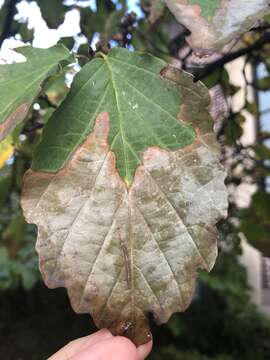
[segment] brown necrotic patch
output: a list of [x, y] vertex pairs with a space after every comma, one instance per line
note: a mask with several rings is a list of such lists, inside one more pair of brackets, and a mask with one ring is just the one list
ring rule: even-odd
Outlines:
[[2, 141], [8, 134], [14, 130], [16, 126], [20, 124], [23, 121], [27, 114], [31, 105], [31, 103], [23, 103], [12, 113], [5, 119], [5, 121], [0, 124], [0, 141]]
[[187, 27], [191, 33], [187, 40], [197, 56], [206, 59], [214, 53], [221, 54], [230, 50], [239, 39], [240, 35], [252, 28], [258, 20], [262, 19], [269, 11], [269, 0], [254, 0], [250, 1], [242, 0], [180, 0], [165, 0], [168, 7], [179, 23]]

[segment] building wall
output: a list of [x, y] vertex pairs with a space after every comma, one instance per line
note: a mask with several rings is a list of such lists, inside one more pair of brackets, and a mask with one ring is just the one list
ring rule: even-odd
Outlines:
[[[240, 258], [240, 262], [246, 267], [251, 298], [253, 302], [257, 305], [259, 310], [270, 317], [270, 259], [265, 259], [261, 253], [247, 242], [243, 234], [240, 234], [242, 241], [242, 255]], [[245, 64], [245, 58], [240, 58], [227, 65], [227, 70], [230, 75], [230, 79], [233, 84], [240, 87], [240, 90], [235, 94], [231, 100], [231, 106], [234, 111], [238, 111], [243, 107], [246, 95], [250, 102], [254, 102], [255, 96], [251, 87], [248, 88], [247, 93], [245, 91], [245, 79], [243, 71]], [[245, 146], [251, 145], [256, 142], [257, 134], [257, 120], [254, 116], [247, 112], [243, 111], [246, 120], [243, 126], [243, 135], [240, 142]], [[253, 194], [257, 189], [256, 185], [250, 183], [242, 183], [232, 195], [233, 198], [239, 208], [245, 208], [249, 206]], [[247, 67], [245, 74], [247, 80], [251, 81], [253, 77], [253, 71], [251, 67]]]

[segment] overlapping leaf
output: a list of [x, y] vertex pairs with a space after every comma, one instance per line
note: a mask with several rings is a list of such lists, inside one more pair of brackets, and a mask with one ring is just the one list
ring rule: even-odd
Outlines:
[[188, 40], [193, 48], [204, 53], [208, 51], [220, 51], [233, 39], [237, 37], [242, 33], [249, 30], [252, 26], [268, 12], [270, 11], [269, 6], [269, 0], [181, 0], [165, 0], [168, 6], [178, 21], [187, 27], [192, 32]]
[[166, 7], [164, 3], [159, 0], [142, 0], [141, 3], [141, 5], [142, 9], [148, 13], [148, 18], [151, 24], [155, 24], [161, 18], [164, 13], [165, 7]]
[[38, 5], [40, 8], [42, 15], [42, 16], [46, 22], [49, 28], [56, 28], [63, 23], [65, 15], [68, 9], [68, 7], [63, 4], [62, 0], [54, 0], [53, 3], [51, 1], [45, 0], [37, 0]]
[[9, 132], [13, 130], [26, 116], [31, 105], [41, 89], [41, 85], [47, 77], [55, 73], [60, 69], [58, 63], [69, 58], [71, 54], [62, 46], [56, 46], [49, 49], [39, 49], [28, 46], [16, 50], [26, 57], [26, 62], [15, 64], [0, 65], [0, 141], [7, 136]]
[[[22, 204], [27, 221], [38, 225], [38, 237], [37, 248], [40, 258], [40, 268], [47, 285], [52, 288], [63, 286], [67, 287], [73, 307], [77, 312], [84, 313], [90, 312], [99, 327], [109, 327], [113, 333], [128, 336], [137, 344], [147, 342], [151, 337], [147, 317], [151, 312], [158, 323], [165, 323], [174, 311], [184, 311], [191, 301], [194, 289], [197, 269], [201, 268], [209, 270], [213, 267], [217, 253], [215, 223], [226, 214], [227, 195], [224, 183], [225, 172], [219, 164], [219, 150], [212, 129], [211, 119], [206, 109], [209, 104], [208, 91], [200, 84], [194, 84], [191, 76], [168, 67], [159, 72], [162, 64], [154, 58], [134, 53], [128, 54], [121, 49], [113, 52], [105, 59], [99, 59], [85, 67], [75, 81], [67, 102], [62, 104], [57, 116], [51, 123], [51, 138], [53, 129], [62, 149], [65, 138], [71, 145], [74, 131], [84, 135], [84, 139], [79, 136], [69, 149], [62, 168], [51, 172], [29, 170], [25, 176]], [[136, 138], [139, 145], [136, 149], [138, 161], [131, 165], [136, 171], [128, 187], [121, 157], [123, 146], [115, 147], [115, 139], [120, 130], [119, 120], [129, 136], [129, 143], [134, 146]], [[53, 159], [57, 153], [56, 142], [46, 148]], [[184, 128], [189, 137], [189, 146], [183, 139]], [[191, 121], [196, 133], [191, 138]], [[176, 110], [181, 105], [177, 120]], [[126, 56], [118, 58], [119, 51]], [[68, 132], [63, 132], [66, 123]], [[71, 119], [75, 123], [71, 129]]]

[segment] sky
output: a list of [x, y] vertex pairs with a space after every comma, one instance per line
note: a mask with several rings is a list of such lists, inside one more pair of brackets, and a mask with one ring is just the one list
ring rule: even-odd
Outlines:
[[[80, 20], [79, 11], [75, 9], [68, 12], [67, 11], [64, 23], [59, 26], [58, 29], [49, 29], [42, 18], [40, 10], [36, 3], [37, 2], [28, 2], [24, 0], [18, 4], [18, 11], [17, 18], [28, 20], [28, 27], [34, 30], [34, 37], [33, 46], [36, 47], [47, 48], [56, 44], [61, 37], [75, 36], [80, 32], [79, 21]], [[25, 44], [16, 39], [9, 39], [4, 42], [1, 49], [0, 56], [3, 60], [0, 59], [0, 63], [16, 61], [22, 61], [25, 59], [20, 55], [14, 53], [11, 49]], [[140, 17], [141, 11], [137, 4], [137, 0], [127, 0], [129, 10], [135, 11]], [[87, 41], [86, 37], [76, 38], [79, 44]], [[88, 5], [94, 9], [95, 7], [95, 0], [89, 0]], [[75, 0], [66, 0], [66, 4], [72, 4]], [[99, 40], [95, 37], [92, 46]], [[4, 1], [5, 0], [0, 0], [0, 8]]]

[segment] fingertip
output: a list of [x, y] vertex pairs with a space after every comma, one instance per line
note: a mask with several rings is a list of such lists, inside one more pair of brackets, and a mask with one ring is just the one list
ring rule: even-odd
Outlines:
[[70, 358], [87, 348], [89, 348], [99, 342], [108, 340], [109, 339], [114, 337], [108, 329], [102, 329], [90, 335], [71, 341], [51, 357], [47, 360], [54, 360], [61, 359], [61, 357], [65, 356], [69, 358]]
[[141, 360], [147, 359], [146, 358], [150, 353], [152, 349], [153, 343], [153, 341], [152, 340], [147, 343], [142, 345], [137, 348], [138, 359]]
[[[138, 360], [137, 350], [135, 345], [134, 345], [132, 341], [125, 337], [121, 336], [115, 336], [113, 340], [114, 341], [114, 345], [121, 355], [119, 358], [119, 360], [123, 360], [127, 359], [134, 360]], [[118, 358], [114, 358], [116, 359], [118, 360]]]
[[108, 360], [106, 359], [115, 360], [138, 360], [138, 355], [137, 350], [135, 346], [131, 341], [124, 337], [116, 336], [96, 343], [92, 346], [85, 349], [72, 358], [72, 360]]

